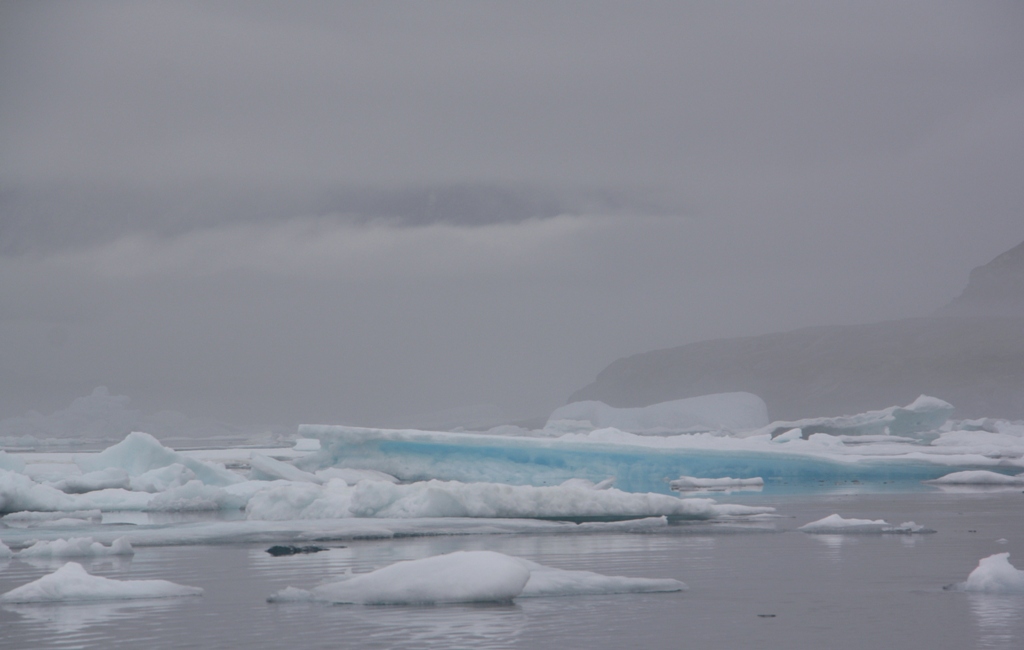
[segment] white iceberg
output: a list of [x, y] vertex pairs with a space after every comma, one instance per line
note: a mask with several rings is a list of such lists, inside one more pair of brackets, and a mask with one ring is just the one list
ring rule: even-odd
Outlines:
[[980, 560], [978, 565], [969, 575], [966, 581], [952, 586], [955, 590], [1003, 594], [1024, 594], [1024, 572], [1015, 568], [1009, 561], [1009, 553], [1005, 552], [992, 555]]
[[301, 601], [320, 601], [357, 604], [423, 604], [473, 602], [505, 602], [517, 597], [543, 597], [684, 591], [687, 585], [679, 580], [606, 576], [594, 572], [562, 570], [491, 551], [459, 551], [453, 553], [416, 560], [399, 562], [367, 574], [358, 575], [305, 590], [290, 587], [271, 596], [270, 602]]
[[69, 562], [53, 573], [0, 595], [0, 602], [7, 603], [83, 601], [178, 597], [200, 595], [204, 592], [201, 588], [181, 585], [164, 580], [133, 580], [123, 581], [89, 575], [79, 563]]
[[936, 479], [924, 482], [931, 484], [942, 485], [967, 485], [990, 486], [1024, 486], [1024, 473], [1013, 475], [1009, 475], [986, 470], [971, 470], [951, 473]]
[[599, 401], [586, 401], [570, 403], [557, 409], [550, 415], [545, 429], [556, 430], [576, 430], [582, 427], [592, 429], [611, 427], [624, 431], [641, 434], [660, 435], [710, 431], [741, 431], [761, 428], [769, 423], [767, 407], [761, 398], [751, 393], [734, 392], [716, 394], [670, 401], [639, 408], [616, 408]]
[[175, 464], [183, 465], [193, 472], [199, 480], [210, 485], [224, 486], [243, 481], [242, 477], [216, 464], [203, 462], [189, 457], [164, 446], [150, 434], [139, 432], [132, 432], [122, 441], [97, 454], [77, 455], [74, 460], [84, 472], [92, 472], [110, 468], [119, 468], [125, 470], [131, 477], [140, 476], [152, 470]]
[[884, 520], [873, 520], [850, 518], [844, 518], [837, 514], [833, 514], [829, 516], [801, 526], [797, 529], [807, 533], [820, 534], [860, 534], [886, 533], [899, 534], [931, 533], [936, 532], [919, 525], [912, 521], [904, 522], [898, 525], [893, 525]]
[[459, 551], [453, 553], [416, 560], [399, 562], [366, 574], [357, 575], [348, 579], [324, 584], [307, 591], [290, 587], [271, 596], [270, 602], [311, 600], [350, 604], [392, 605], [397, 604], [427, 604], [481, 602], [508, 602], [520, 594], [530, 578], [531, 572], [524, 563], [515, 558], [493, 551]]
[[774, 437], [799, 429], [801, 436], [805, 438], [816, 433], [823, 433], [835, 436], [865, 436], [888, 435], [901, 437], [936, 431], [946, 423], [954, 410], [953, 405], [937, 398], [921, 395], [912, 403], [903, 407], [894, 406], [885, 409], [848, 416], [813, 418], [791, 421], [774, 422], [759, 430], [751, 432], [750, 436], [768, 432]]
[[113, 541], [110, 546], [106, 546], [90, 537], [73, 537], [68, 539], [59, 539], [50, 541], [42, 540], [18, 552], [17, 557], [22, 558], [54, 558], [77, 557], [100, 557], [134, 555], [134, 551], [130, 543], [124, 536]]

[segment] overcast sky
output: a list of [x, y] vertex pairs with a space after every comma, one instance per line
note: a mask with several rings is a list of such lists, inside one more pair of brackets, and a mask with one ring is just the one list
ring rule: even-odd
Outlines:
[[5, 2], [0, 5], [0, 417], [55, 409], [103, 384], [145, 410], [170, 409], [247, 424], [315, 422], [388, 423], [431, 411], [489, 403], [515, 418], [546, 413], [617, 357], [702, 339], [927, 315], [961, 291], [971, 270], [1024, 239], [1024, 3], [895, 1], [853, 3], [601, 2], [308, 3], [304, 2]]

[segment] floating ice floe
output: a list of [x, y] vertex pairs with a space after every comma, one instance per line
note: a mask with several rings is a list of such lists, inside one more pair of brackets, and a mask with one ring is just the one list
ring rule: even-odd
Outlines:
[[252, 453], [250, 462], [251, 468], [249, 475], [250, 480], [272, 480], [281, 479], [296, 482], [322, 483], [323, 479], [313, 474], [299, 469], [293, 465], [258, 453]]
[[634, 578], [607, 576], [586, 571], [565, 571], [491, 551], [459, 551], [453, 553], [416, 560], [399, 562], [381, 569], [305, 590], [290, 587], [271, 596], [270, 602], [309, 601], [354, 604], [431, 604], [473, 602], [506, 602], [518, 597], [560, 596], [652, 592], [668, 592], [686, 590], [686, 585], [678, 580]]
[[732, 392], [670, 401], [639, 408], [616, 408], [599, 401], [574, 402], [557, 409], [551, 414], [545, 427], [549, 431], [570, 432], [611, 427], [636, 434], [661, 435], [727, 430], [736, 431], [755, 429], [766, 426], [769, 422], [767, 407], [762, 399], [756, 395], [744, 392]]
[[797, 529], [807, 533], [820, 534], [913, 534], [935, 533], [935, 530], [928, 529], [911, 521], [895, 525], [890, 524], [884, 520], [871, 520], [851, 518], [844, 518], [836, 513], [822, 519], [803, 525]]
[[980, 560], [978, 565], [969, 575], [965, 582], [950, 585], [947, 589], [976, 592], [1004, 594], [1024, 594], [1024, 572], [1015, 568], [1009, 561], [1009, 553], [1005, 552], [992, 555]]
[[1024, 486], [1024, 473], [1013, 475], [1009, 475], [986, 470], [954, 472], [926, 482], [931, 484], [942, 485], [964, 485], [987, 486]]
[[42, 540], [18, 552], [17, 557], [22, 558], [54, 558], [77, 557], [100, 557], [133, 555], [134, 551], [128, 540], [124, 536], [114, 540], [110, 546], [105, 546], [89, 537], [75, 537], [67, 539], [59, 539], [50, 541]]
[[[888, 435], [840, 436], [794, 428], [773, 440], [770, 427], [746, 438], [721, 432], [658, 437], [637, 435], [611, 428], [562, 435], [558, 438], [360, 428], [343, 426], [301, 425], [300, 435], [321, 439], [321, 450], [295, 461], [302, 470], [314, 472], [336, 467], [379, 470], [407, 482], [435, 479], [553, 486], [573, 477], [597, 482], [614, 475], [616, 487], [629, 492], [670, 492], [668, 479], [681, 476], [708, 478], [727, 476], [759, 476], [769, 485], [857, 482], [866, 483], [916, 482], [938, 478], [954, 469], [1024, 468], [1024, 426], [998, 434], [975, 431], [942, 431], [927, 440]], [[882, 419], [894, 417], [890, 408]]]
[[670, 482], [671, 489], [677, 491], [719, 491], [749, 489], [759, 489], [764, 486], [764, 481], [761, 477], [747, 478], [733, 478], [729, 477], [715, 478], [703, 478], [683, 476]]
[[812, 434], [821, 433], [837, 436], [889, 435], [900, 436], [912, 436], [927, 432], [935, 431], [945, 424], [954, 411], [953, 405], [936, 398], [922, 395], [905, 407], [892, 406], [886, 409], [848, 416], [801, 419], [803, 420], [773, 422], [763, 430], [751, 432], [750, 436], [766, 432], [775, 437], [799, 429], [801, 437], [806, 438]]
[[176, 464], [182, 465], [192, 471], [199, 480], [208, 485], [224, 486], [243, 481], [241, 476], [215, 464], [199, 461], [164, 446], [151, 435], [141, 432], [132, 432], [122, 441], [97, 454], [88, 454], [76, 455], [75, 461], [83, 472], [93, 472], [110, 468], [119, 468], [125, 470], [131, 477], [140, 476], [150, 471]]
[[709, 499], [684, 499], [674, 496], [650, 493], [628, 493], [613, 488], [596, 490], [592, 484], [584, 485], [576, 484], [542, 487], [486, 483], [466, 483], [436, 480], [400, 485], [383, 482], [363, 482], [351, 487], [341, 481], [333, 480], [322, 486], [305, 483], [284, 484], [253, 494], [246, 507], [247, 518], [258, 520], [291, 520], [359, 517], [402, 518], [447, 517], [504, 518], [558, 518], [578, 521], [666, 516], [679, 519], [707, 519], [727, 517], [746, 517], [771, 513], [773, 508], [717, 503]]
[[79, 563], [69, 562], [53, 573], [0, 595], [0, 602], [9, 603], [83, 601], [178, 597], [200, 595], [204, 592], [201, 588], [181, 585], [164, 580], [116, 580], [90, 575]]

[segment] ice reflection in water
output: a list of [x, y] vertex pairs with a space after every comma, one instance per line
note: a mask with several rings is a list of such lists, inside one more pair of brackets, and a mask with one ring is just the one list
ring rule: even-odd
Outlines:
[[976, 620], [980, 634], [977, 647], [996, 650], [1018, 650], [1020, 641], [1019, 634], [1019, 624], [1024, 613], [1024, 595], [970, 593], [968, 596], [972, 613]]
[[110, 601], [91, 604], [73, 603], [13, 604], [4, 605], [4, 609], [14, 612], [35, 624], [41, 624], [51, 634], [66, 635], [78, 633], [88, 628], [120, 618], [136, 617], [141, 615], [158, 616], [181, 604], [181, 599], [152, 599], [129, 601]]

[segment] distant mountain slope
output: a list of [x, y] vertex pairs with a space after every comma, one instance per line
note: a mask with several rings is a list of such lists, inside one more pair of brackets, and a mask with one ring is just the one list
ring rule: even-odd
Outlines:
[[718, 392], [747, 391], [763, 397], [774, 420], [855, 413], [910, 402], [922, 393], [937, 396], [956, 405], [956, 418], [995, 417], [1024, 420], [1024, 243], [974, 271], [963, 294], [932, 317], [860, 325], [817, 327], [753, 337], [705, 341], [617, 360], [600, 373], [595, 382], [571, 395], [570, 401], [599, 400], [616, 407], [634, 407]]

